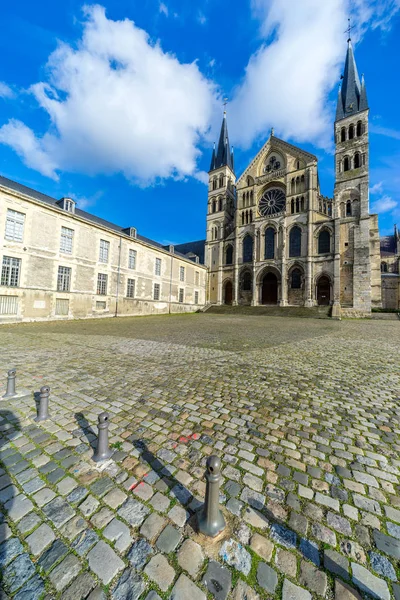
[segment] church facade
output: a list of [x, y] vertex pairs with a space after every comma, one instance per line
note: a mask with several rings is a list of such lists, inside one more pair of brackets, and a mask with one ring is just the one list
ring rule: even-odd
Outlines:
[[230, 149], [226, 113], [224, 115], [218, 146], [213, 152], [209, 176], [207, 225], [205, 259], [209, 274], [208, 296], [210, 304], [303, 306], [332, 305], [332, 315], [367, 316], [372, 308], [381, 306], [381, 268], [380, 243], [377, 215], [369, 213], [369, 151], [368, 124], [369, 110], [364, 79], [360, 80], [351, 43], [349, 39], [342, 84], [339, 91], [334, 129], [335, 147], [335, 183], [333, 197], [325, 197], [320, 193], [317, 157], [275, 136], [273, 130], [268, 140], [239, 178], [235, 175], [233, 153]]

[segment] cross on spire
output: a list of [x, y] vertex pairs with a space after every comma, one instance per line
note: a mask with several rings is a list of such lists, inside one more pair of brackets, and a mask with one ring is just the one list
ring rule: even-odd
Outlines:
[[354, 25], [351, 25], [351, 18], [348, 18], [348, 26], [346, 30], [345, 31], [348, 35], [348, 40], [346, 41], [350, 42], [351, 40], [351, 31], [354, 27]]

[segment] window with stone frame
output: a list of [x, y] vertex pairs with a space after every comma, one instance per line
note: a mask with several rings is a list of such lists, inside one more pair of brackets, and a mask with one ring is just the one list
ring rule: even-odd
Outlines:
[[272, 227], [268, 227], [265, 232], [265, 259], [274, 259], [275, 255], [275, 231]]
[[106, 295], [107, 293], [107, 288], [108, 276], [109, 275], [100, 273], [98, 274], [97, 283], [97, 294], [100, 295]]
[[289, 238], [289, 257], [297, 257], [301, 256], [301, 230], [298, 226], [294, 226], [290, 231]]
[[253, 258], [253, 240], [252, 236], [248, 235], [246, 235], [243, 240], [243, 262], [252, 262]]
[[185, 268], [184, 266], [180, 266], [179, 271], [179, 278], [181, 282], [184, 282], [185, 280]]
[[195, 291], [195, 294], [194, 301], [197, 306], [199, 303], [199, 292], [197, 291]]
[[74, 230], [63, 226], [61, 228], [60, 248], [60, 252], [67, 254], [72, 254], [73, 248], [73, 242]]
[[71, 267], [58, 266], [57, 287], [57, 291], [68, 292], [70, 291], [71, 277]]
[[161, 260], [160, 258], [156, 258], [155, 261], [155, 275], [160, 276], [161, 274]]
[[1, 286], [15, 287], [19, 287], [19, 282], [21, 266], [21, 259], [7, 256], [3, 256], [2, 268], [1, 277]]
[[291, 275], [291, 288], [294, 289], [299, 289], [301, 288], [301, 284], [302, 274], [300, 269], [296, 268], [292, 270]]
[[129, 298], [134, 298], [135, 296], [135, 279], [128, 278], [127, 281], [127, 292], [126, 296]]
[[100, 243], [99, 258], [99, 262], [106, 263], [107, 263], [109, 259], [109, 255], [110, 243], [109, 241], [103, 240], [101, 238]]
[[183, 303], [184, 301], [184, 290], [183, 288], [179, 288], [179, 303]]
[[134, 249], [129, 249], [128, 262], [128, 268], [132, 269], [136, 269], [137, 255], [137, 251]]
[[25, 219], [25, 214], [11, 209], [7, 209], [6, 221], [5, 234], [5, 239], [12, 241], [23, 242], [24, 225]]
[[158, 300], [160, 300], [160, 284], [158, 283], [154, 283], [153, 290], [153, 299], [157, 301]]
[[318, 238], [318, 254], [325, 254], [330, 252], [331, 238], [330, 232], [328, 230], [324, 230], [319, 233]]

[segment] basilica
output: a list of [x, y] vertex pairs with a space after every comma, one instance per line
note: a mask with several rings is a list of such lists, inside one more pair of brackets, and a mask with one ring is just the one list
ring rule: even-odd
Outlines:
[[331, 305], [333, 316], [367, 316], [373, 307], [382, 306], [380, 241], [377, 215], [369, 213], [369, 144], [368, 127], [369, 109], [364, 78], [359, 78], [351, 41], [349, 39], [344, 72], [338, 96], [334, 130], [335, 152], [335, 183], [332, 197], [323, 196], [320, 192], [317, 157], [277, 137], [272, 129], [268, 140], [238, 179], [235, 174], [233, 154], [229, 142], [227, 118], [224, 114], [218, 146], [214, 148], [209, 175], [207, 231], [205, 246], [205, 260], [209, 275], [208, 299], [211, 304], [303, 306]]

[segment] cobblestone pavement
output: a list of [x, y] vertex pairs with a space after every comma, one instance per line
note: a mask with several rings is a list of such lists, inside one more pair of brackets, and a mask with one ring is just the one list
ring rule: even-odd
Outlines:
[[[399, 485], [400, 321], [335, 321], [198, 314], [182, 316], [15, 325], [0, 328], [0, 373], [15, 365], [18, 387], [25, 395], [0, 403], [0, 543], [1, 599], [125, 600], [170, 598], [176, 600], [281, 598], [285, 600], [381, 598], [400, 598], [400, 504]], [[223, 477], [221, 500], [228, 525], [220, 540], [209, 542], [194, 531], [194, 515], [203, 500], [205, 460], [213, 452], [221, 457]], [[105, 409], [110, 413], [110, 442], [114, 450], [113, 460], [97, 466], [91, 459], [98, 414]], [[45, 383], [51, 387], [51, 420], [36, 424], [34, 393]]]

